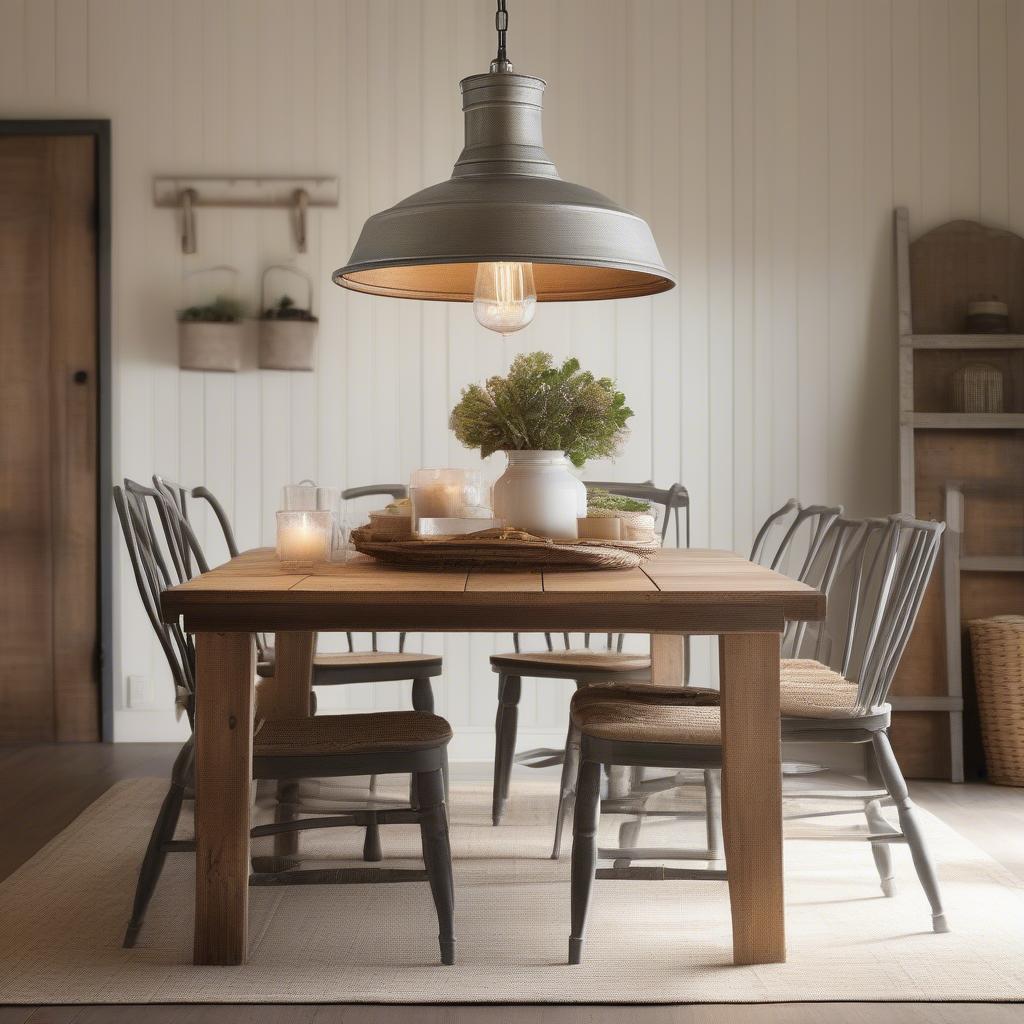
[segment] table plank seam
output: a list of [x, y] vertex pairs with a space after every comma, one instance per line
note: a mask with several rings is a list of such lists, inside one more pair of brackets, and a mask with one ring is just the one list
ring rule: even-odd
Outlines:
[[639, 567], [643, 573], [650, 581], [658, 592], [662, 592], [662, 589], [655, 578], [648, 573], [645, 567], [642, 565]]

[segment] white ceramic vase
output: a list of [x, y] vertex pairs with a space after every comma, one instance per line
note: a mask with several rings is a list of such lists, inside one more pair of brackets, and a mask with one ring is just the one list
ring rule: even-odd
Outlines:
[[526, 450], [507, 450], [508, 467], [493, 487], [494, 515], [505, 524], [544, 538], [577, 538], [577, 517], [586, 514], [586, 487], [569, 471], [569, 463], [562, 451]]

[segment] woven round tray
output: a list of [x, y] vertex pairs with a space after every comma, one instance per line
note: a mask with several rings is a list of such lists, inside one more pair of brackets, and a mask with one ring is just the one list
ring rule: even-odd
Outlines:
[[511, 571], [535, 569], [590, 570], [638, 567], [661, 546], [658, 542], [597, 541], [593, 540], [551, 541], [514, 529], [491, 529], [472, 534], [442, 538], [391, 539], [375, 534], [367, 527], [352, 530], [352, 543], [357, 550], [384, 562], [408, 568], [460, 569], [465, 568]]

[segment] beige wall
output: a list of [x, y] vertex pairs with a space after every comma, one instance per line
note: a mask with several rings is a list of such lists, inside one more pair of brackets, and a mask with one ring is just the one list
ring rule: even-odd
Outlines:
[[[894, 503], [894, 362], [890, 221], [894, 203], [909, 205], [914, 232], [959, 215], [1024, 227], [1024, 4], [1019, 0], [556, 0], [513, 0], [509, 51], [518, 68], [548, 79], [546, 138], [562, 174], [607, 192], [648, 218], [680, 288], [652, 299], [541, 310], [533, 327], [506, 344], [477, 327], [468, 309], [351, 296], [329, 284], [367, 214], [448, 173], [460, 146], [459, 76], [485, 69], [493, 49], [489, 0], [247, 0], [1, 0], [0, 5], [0, 116], [107, 116], [113, 120], [114, 225], [115, 473], [144, 478], [154, 470], [191, 482], [203, 480], [225, 499], [245, 545], [270, 541], [279, 484], [306, 476], [347, 485], [405, 478], [414, 466], [471, 461], [450, 439], [445, 418], [462, 384], [503, 368], [516, 350], [542, 347], [618, 376], [638, 414], [628, 450], [614, 467], [591, 466], [592, 476], [685, 481], [694, 499], [694, 543], [745, 549], [758, 519], [788, 495], [842, 501], [855, 511], [885, 512]], [[253, 303], [262, 266], [293, 257], [286, 218], [278, 211], [200, 211], [198, 255], [181, 256], [173, 214], [150, 205], [150, 177], [168, 172], [336, 173], [341, 179], [341, 207], [312, 216], [309, 254], [296, 260], [313, 275], [322, 331], [316, 375], [246, 371], [234, 376], [178, 372], [173, 311], [186, 300], [186, 272], [225, 261], [239, 267], [242, 294]], [[440, 705], [458, 727], [458, 756], [487, 756], [495, 695], [485, 655], [508, 638], [428, 639], [448, 660]], [[122, 565], [116, 679], [132, 674], [154, 681], [154, 707], [117, 711], [118, 737], [166, 736], [174, 731], [167, 681]], [[566, 692], [526, 687], [522, 713], [523, 745], [555, 739], [563, 729]], [[387, 686], [339, 697], [331, 704], [394, 706], [401, 694]]]

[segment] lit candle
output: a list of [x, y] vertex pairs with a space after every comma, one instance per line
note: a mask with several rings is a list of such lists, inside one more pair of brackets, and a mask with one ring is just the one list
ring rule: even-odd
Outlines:
[[434, 518], [455, 517], [459, 515], [463, 502], [463, 490], [461, 486], [449, 484], [428, 484], [430, 485], [412, 487], [410, 492], [415, 518]]
[[329, 511], [285, 511], [277, 513], [277, 555], [281, 561], [316, 562], [326, 561], [330, 553], [330, 546], [332, 515]]

